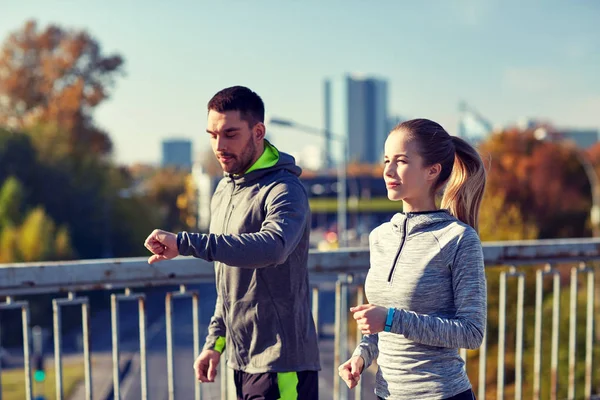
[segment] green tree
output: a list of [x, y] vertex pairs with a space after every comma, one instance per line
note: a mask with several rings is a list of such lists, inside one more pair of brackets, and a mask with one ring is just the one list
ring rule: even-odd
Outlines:
[[537, 238], [538, 230], [534, 222], [524, 217], [517, 205], [508, 203], [505, 198], [505, 194], [501, 192], [494, 195], [489, 188], [484, 196], [480, 210], [480, 215], [479, 234], [482, 241], [530, 240]]
[[[187, 172], [178, 170], [173, 168], [162, 168], [157, 170], [148, 180], [146, 185], [148, 198], [155, 204], [162, 220], [163, 229], [174, 231], [180, 230], [188, 228], [188, 221], [185, 221], [185, 211], [186, 205], [184, 200], [186, 191], [186, 180], [189, 174]], [[180, 208], [178, 205], [178, 198], [180, 198], [179, 203]]]
[[20, 261], [28, 262], [33, 261], [54, 260], [59, 258], [66, 259], [70, 257], [72, 252], [70, 244], [70, 239], [66, 227], [60, 227], [57, 229], [55, 223], [45, 212], [43, 208], [38, 206], [29, 212], [20, 228], [19, 234], [18, 247]]
[[16, 246], [18, 234], [17, 228], [13, 226], [5, 226], [0, 232], [0, 263], [9, 263], [18, 261], [17, 256], [18, 258]]
[[56, 231], [54, 243], [54, 258], [57, 260], [64, 260], [68, 259], [72, 257], [74, 253], [71, 242], [71, 240], [67, 226], [61, 226]]
[[3, 227], [10, 226], [17, 226], [20, 222], [24, 198], [24, 189], [20, 182], [15, 178], [10, 176], [3, 184], [0, 188], [0, 231]]

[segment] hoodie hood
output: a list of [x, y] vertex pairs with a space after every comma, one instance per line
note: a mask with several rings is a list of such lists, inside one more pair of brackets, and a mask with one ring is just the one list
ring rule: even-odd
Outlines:
[[225, 174], [228, 178], [235, 180], [236, 184], [243, 185], [252, 183], [260, 179], [267, 174], [277, 171], [286, 170], [298, 177], [302, 174], [302, 170], [296, 163], [294, 157], [286, 153], [278, 151], [279, 157], [275, 165], [265, 168], [256, 169], [242, 175]]
[[392, 231], [398, 234], [403, 235], [405, 228], [408, 235], [418, 232], [418, 231], [431, 229], [434, 225], [445, 222], [456, 221], [457, 219], [449, 213], [449, 211], [445, 209], [421, 212], [403, 212], [397, 213], [391, 218]]

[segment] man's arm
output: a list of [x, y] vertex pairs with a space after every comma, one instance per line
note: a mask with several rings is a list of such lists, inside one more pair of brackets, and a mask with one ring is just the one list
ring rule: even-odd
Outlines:
[[218, 261], [230, 265], [248, 268], [259, 268], [278, 265], [284, 262], [296, 247], [301, 239], [306, 228], [306, 220], [309, 214], [308, 200], [304, 189], [300, 183], [290, 182], [276, 185], [269, 193], [266, 200], [267, 214], [259, 232], [253, 233], [231, 234], [203, 234], [180, 232], [177, 236], [177, 247], [180, 255], [189, 255], [209, 261]]
[[210, 321], [208, 328], [208, 332], [203, 350], [215, 350], [222, 354], [225, 347], [226, 328], [224, 321], [224, 317], [222, 314], [222, 296], [218, 292], [214, 313]]

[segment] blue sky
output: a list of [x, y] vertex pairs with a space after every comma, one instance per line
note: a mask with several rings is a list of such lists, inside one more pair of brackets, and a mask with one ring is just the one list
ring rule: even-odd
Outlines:
[[[246, 85], [259, 93], [265, 101], [268, 115], [288, 118], [320, 128], [323, 122], [322, 79], [353, 72], [389, 79], [389, 112], [409, 118], [426, 117], [438, 121], [456, 135], [459, 100], [464, 99], [495, 124], [506, 124], [524, 117], [545, 118], [559, 126], [600, 128], [600, 1], [465, 0], [428, 2], [347, 0], [163, 1], [138, 1], [0, 0], [0, 41], [31, 17], [43, 25], [52, 22], [65, 27], [86, 29], [97, 38], [107, 53], [117, 52], [125, 57], [125, 76], [119, 78], [111, 97], [96, 111], [96, 121], [110, 133], [115, 145], [115, 158], [120, 162], [160, 162], [160, 140], [169, 137], [186, 137], [194, 140], [196, 154], [209, 147], [205, 129], [207, 100], [221, 88], [236, 84]], [[272, 140], [281, 150], [292, 152], [320, 139], [289, 129], [272, 128]]]

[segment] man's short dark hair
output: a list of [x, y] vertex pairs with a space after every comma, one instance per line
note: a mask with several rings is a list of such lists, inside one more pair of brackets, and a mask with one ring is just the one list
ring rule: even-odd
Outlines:
[[265, 113], [264, 104], [260, 96], [248, 88], [243, 86], [233, 86], [220, 91], [212, 97], [208, 104], [208, 111], [212, 110], [218, 112], [223, 113], [229, 111], [239, 111], [242, 119], [248, 122], [249, 126], [253, 127], [256, 123], [260, 122], [264, 123], [264, 115]]

